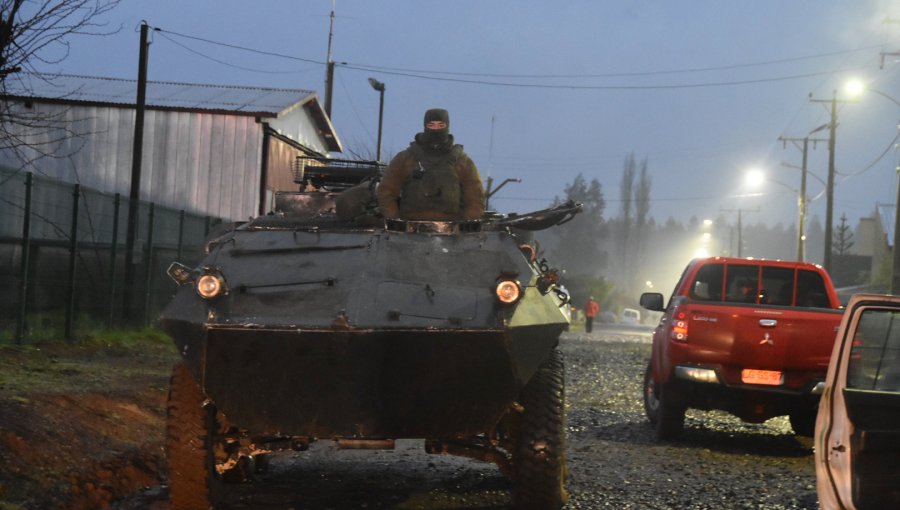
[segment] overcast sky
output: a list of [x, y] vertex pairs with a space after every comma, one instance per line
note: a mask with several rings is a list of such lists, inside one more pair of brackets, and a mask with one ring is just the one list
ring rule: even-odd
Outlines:
[[[476, 162], [485, 180], [522, 179], [501, 189], [491, 203], [504, 213], [545, 208], [579, 173], [603, 184], [609, 218], [619, 213], [619, 184], [623, 163], [629, 152], [646, 161], [653, 181], [651, 214], [656, 220], [716, 217], [722, 214], [734, 221], [738, 209], [746, 210], [744, 221], [795, 224], [800, 171], [780, 164], [800, 165], [801, 150], [777, 141], [780, 136], [801, 137], [829, 120], [829, 108], [813, 99], [848, 99], [843, 83], [856, 76], [874, 89], [900, 101], [900, 57], [882, 54], [900, 51], [900, 19], [900, 2], [881, 0], [832, 1], [804, 0], [689, 1], [509, 0], [267, 0], [256, 2], [229, 0], [125, 0], [108, 18], [123, 29], [113, 36], [74, 39], [69, 57], [46, 71], [136, 79], [140, 20], [157, 28], [150, 50], [150, 80], [297, 88], [317, 91], [323, 99], [330, 14], [334, 5], [333, 60], [337, 62], [332, 119], [345, 148], [374, 155], [378, 116], [378, 94], [366, 81], [372, 76], [386, 84], [382, 154], [390, 155], [405, 148], [422, 125], [423, 111], [434, 106], [450, 110], [452, 133]], [[854, 104], [839, 104], [836, 153], [835, 223], [845, 213], [853, 226], [878, 205], [892, 230], [897, 184], [899, 104], [871, 91]], [[827, 178], [828, 143], [818, 143], [808, 154], [811, 173]], [[744, 173], [757, 166], [779, 181], [753, 191], [744, 184]], [[812, 201], [810, 213], [824, 221], [825, 194]], [[825, 186], [810, 176], [809, 195], [818, 196]], [[827, 130], [814, 136], [827, 139]]]

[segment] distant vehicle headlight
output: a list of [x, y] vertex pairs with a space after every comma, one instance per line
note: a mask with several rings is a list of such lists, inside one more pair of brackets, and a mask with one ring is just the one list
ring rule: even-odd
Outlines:
[[220, 274], [214, 273], [205, 273], [196, 280], [196, 291], [203, 299], [211, 299], [226, 293], [226, 288], [224, 279]]
[[495, 289], [496, 296], [503, 304], [513, 304], [519, 300], [521, 296], [521, 288], [517, 281], [513, 280], [500, 280]]

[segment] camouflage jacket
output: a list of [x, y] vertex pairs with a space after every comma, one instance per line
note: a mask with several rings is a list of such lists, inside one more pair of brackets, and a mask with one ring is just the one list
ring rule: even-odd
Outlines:
[[411, 220], [441, 221], [478, 219], [484, 214], [484, 191], [479, 173], [474, 163], [464, 152], [461, 145], [451, 145], [448, 150], [436, 151], [427, 150], [417, 142], [412, 142], [409, 148], [396, 155], [387, 167], [377, 190], [378, 205], [385, 218], [399, 218]]

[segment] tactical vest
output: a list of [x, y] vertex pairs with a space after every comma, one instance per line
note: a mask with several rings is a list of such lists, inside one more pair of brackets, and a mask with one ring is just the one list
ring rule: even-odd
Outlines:
[[455, 145], [447, 152], [437, 153], [426, 151], [417, 143], [412, 143], [409, 149], [416, 161], [414, 168], [403, 187], [401, 197], [398, 204], [401, 215], [426, 211], [436, 211], [452, 215], [458, 215], [461, 209], [461, 201], [460, 180], [456, 170], [456, 163], [463, 154], [462, 145]]

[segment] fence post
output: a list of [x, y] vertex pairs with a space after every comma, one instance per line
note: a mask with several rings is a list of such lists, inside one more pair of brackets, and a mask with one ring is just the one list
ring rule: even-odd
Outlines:
[[185, 210], [181, 209], [179, 215], [179, 221], [178, 240], [176, 257], [175, 261], [182, 262], [183, 239], [185, 218]]
[[74, 340], [73, 324], [74, 320], [75, 296], [76, 265], [78, 245], [77, 235], [78, 215], [80, 196], [80, 184], [75, 184], [73, 191], [73, 203], [70, 242], [70, 247], [67, 302], [65, 321], [65, 338], [70, 341]]
[[143, 326], [149, 325], [149, 312], [151, 300], [151, 288], [153, 276], [152, 272], [153, 262], [153, 244], [154, 216], [155, 204], [151, 202], [149, 205], [149, 212], [147, 232], [147, 246], [145, 270], [145, 289]]
[[25, 319], [27, 312], [28, 276], [28, 272], [30, 253], [30, 224], [33, 177], [31, 172], [26, 172], [25, 179], [25, 198], [23, 224], [20, 283], [19, 296], [19, 309], [15, 341], [16, 345], [21, 345], [24, 339], [25, 325]]
[[108, 293], [108, 311], [107, 328], [111, 328], [113, 324], [115, 306], [117, 251], [118, 228], [121, 198], [120, 194], [116, 192], [113, 203], [114, 208], [113, 215], [113, 222], [110, 246], [110, 259], [108, 277], [109, 286]]

